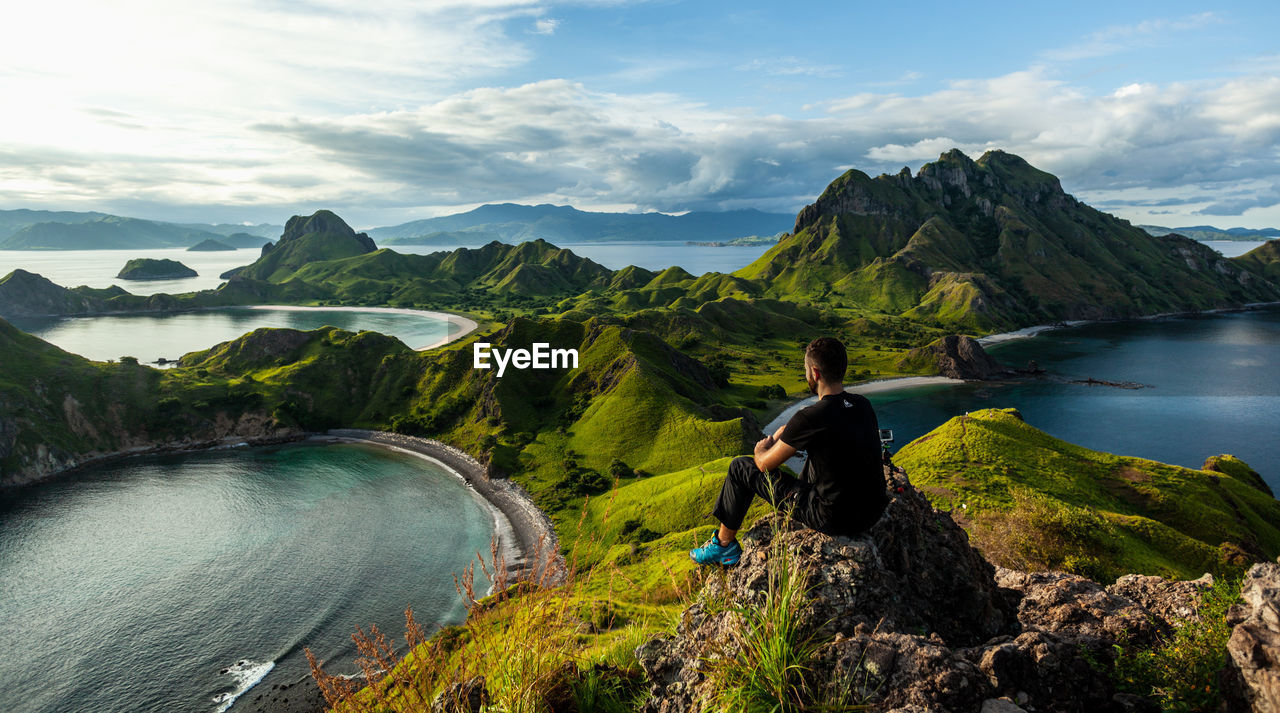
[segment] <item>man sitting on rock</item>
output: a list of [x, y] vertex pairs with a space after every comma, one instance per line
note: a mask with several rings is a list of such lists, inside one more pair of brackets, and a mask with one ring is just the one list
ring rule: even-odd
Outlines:
[[[713, 514], [720, 521], [719, 531], [703, 546], [690, 551], [691, 558], [700, 564], [736, 565], [743, 550], [735, 537], [756, 494], [804, 524], [825, 534], [853, 536], [867, 529], [878, 520], [888, 502], [881, 459], [878, 423], [870, 402], [863, 396], [846, 393], [842, 382], [848, 365], [845, 347], [838, 339], [826, 337], [812, 341], [805, 350], [805, 374], [810, 390], [820, 397], [817, 402], [798, 411], [786, 425], [756, 443], [753, 457], [738, 457], [731, 463]], [[800, 450], [808, 452], [800, 480], [777, 469]]]

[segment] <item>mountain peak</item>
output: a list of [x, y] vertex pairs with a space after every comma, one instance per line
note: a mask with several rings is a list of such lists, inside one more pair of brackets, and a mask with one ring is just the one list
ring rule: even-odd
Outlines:
[[280, 243], [296, 240], [304, 236], [314, 234], [329, 234], [352, 238], [358, 241], [367, 248], [366, 252], [371, 252], [377, 249], [373, 241], [365, 233], [357, 233], [341, 218], [331, 211], [322, 209], [309, 216], [294, 216], [290, 218], [280, 239]]
[[357, 233], [340, 217], [328, 210], [320, 210], [309, 216], [294, 216], [290, 218], [279, 241], [273, 245], [265, 246], [259, 259], [250, 265], [222, 273], [222, 279], [245, 278], [273, 282], [284, 281], [305, 264], [366, 254], [378, 250], [374, 242], [366, 233]]

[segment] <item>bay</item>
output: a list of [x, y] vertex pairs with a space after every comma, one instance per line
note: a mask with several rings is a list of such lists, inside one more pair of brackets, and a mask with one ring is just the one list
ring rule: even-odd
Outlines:
[[0, 677], [0, 709], [12, 713], [56, 711], [213, 713], [259, 675], [263, 686], [295, 681], [307, 673], [304, 646], [331, 663], [330, 672], [355, 673], [351, 632], [374, 623], [390, 635], [399, 636], [408, 604], [426, 628], [462, 622], [466, 611], [452, 579], [479, 552], [487, 552], [495, 524], [491, 510], [453, 474], [423, 458], [362, 444], [309, 443], [265, 448], [248, 448], [125, 459], [29, 487], [0, 491]]
[[[1048, 372], [1045, 377], [996, 382], [931, 384], [869, 393], [882, 427], [894, 429], [898, 448], [951, 418], [981, 408], [1017, 408], [1028, 423], [1066, 441], [1097, 450], [1199, 468], [1208, 456], [1227, 453], [1241, 457], [1260, 473], [1274, 491], [1280, 493], [1280, 383], [1280, 308], [1245, 312], [1080, 325], [992, 345], [988, 351], [1007, 365], [1023, 367], [1032, 359]], [[1143, 384], [1144, 388], [1128, 389], [1071, 382], [1089, 379]]]

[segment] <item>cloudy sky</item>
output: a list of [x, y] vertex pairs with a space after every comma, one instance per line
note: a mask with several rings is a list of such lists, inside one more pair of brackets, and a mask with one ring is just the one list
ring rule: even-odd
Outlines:
[[1169, 225], [1280, 226], [1280, 10], [1274, 2], [1194, 2], [954, 3], [618, 1], [541, 2], [518, 0], [271, 1], [47, 0], [7, 8], [5, 40], [0, 46], [0, 208], [95, 210], [166, 220], [282, 222], [290, 215], [329, 207], [363, 228], [465, 210], [486, 202], [567, 203], [584, 209], [685, 211], [744, 208], [794, 213], [850, 166], [873, 174], [918, 166], [955, 146], [974, 156], [998, 146], [1060, 176], [1069, 193], [1135, 222]]

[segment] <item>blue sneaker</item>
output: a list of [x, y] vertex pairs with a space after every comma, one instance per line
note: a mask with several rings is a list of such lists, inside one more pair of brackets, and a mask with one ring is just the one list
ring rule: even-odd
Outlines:
[[697, 564], [731, 566], [737, 564], [742, 553], [742, 548], [736, 539], [727, 545], [722, 545], [719, 541], [717, 535], [713, 533], [712, 538], [704, 545], [689, 551], [690, 556]]

